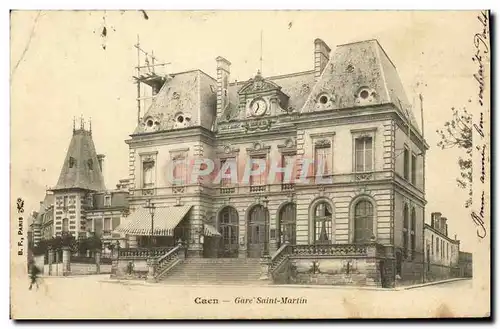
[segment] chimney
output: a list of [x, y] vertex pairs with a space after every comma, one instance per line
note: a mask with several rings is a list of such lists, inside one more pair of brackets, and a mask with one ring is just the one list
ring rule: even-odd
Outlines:
[[98, 154], [97, 156], [99, 164], [99, 167], [102, 174], [103, 171], [103, 163], [105, 156], [104, 154]]
[[447, 235], [447, 218], [443, 217], [440, 218], [441, 224], [440, 223], [441, 231], [441, 232], [446, 235]]
[[440, 224], [439, 220], [440, 222], [441, 213], [439, 212], [435, 212], [431, 213], [431, 215], [432, 220], [431, 221], [431, 226], [434, 228], [439, 230]]
[[320, 76], [327, 64], [329, 60], [331, 50], [327, 44], [322, 40], [318, 38], [314, 40], [314, 66], [315, 76], [316, 80]]
[[217, 117], [219, 117], [227, 105], [228, 103], [228, 89], [230, 70], [231, 63], [226, 59], [220, 56], [216, 58], [217, 66]]

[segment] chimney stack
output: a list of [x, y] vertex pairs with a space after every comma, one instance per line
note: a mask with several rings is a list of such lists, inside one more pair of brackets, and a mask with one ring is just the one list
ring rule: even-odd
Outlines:
[[221, 115], [228, 103], [228, 86], [229, 82], [230, 70], [231, 63], [226, 59], [220, 56], [216, 57], [217, 67], [217, 118]]
[[439, 230], [440, 226], [440, 219], [442, 214], [439, 212], [434, 212], [432, 213], [431, 214], [431, 226], [436, 229]]
[[446, 235], [447, 235], [447, 219], [446, 217], [442, 217], [440, 218], [441, 222], [441, 232]]
[[331, 50], [327, 44], [322, 40], [318, 38], [314, 40], [314, 64], [315, 78], [318, 79], [325, 68], [329, 60]]
[[105, 156], [104, 154], [98, 154], [97, 156], [99, 164], [99, 167], [102, 174], [103, 171], [103, 163]]

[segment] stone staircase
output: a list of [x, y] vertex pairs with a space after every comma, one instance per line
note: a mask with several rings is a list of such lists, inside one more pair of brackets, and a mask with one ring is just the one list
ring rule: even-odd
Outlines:
[[260, 274], [260, 264], [258, 258], [202, 258], [196, 259], [186, 259], [181, 263], [177, 265], [165, 275], [159, 278], [159, 282], [170, 284], [244, 284], [264, 284], [259, 280]]

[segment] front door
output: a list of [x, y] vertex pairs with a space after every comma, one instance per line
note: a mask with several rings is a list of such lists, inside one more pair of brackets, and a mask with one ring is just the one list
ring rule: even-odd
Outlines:
[[250, 211], [248, 225], [248, 243], [247, 247], [248, 251], [248, 258], [258, 258], [264, 255], [265, 252], [268, 251], [268, 244], [269, 232], [267, 223], [268, 219], [268, 215], [267, 211], [263, 206], [257, 205]]
[[220, 241], [218, 256], [223, 258], [227, 258], [238, 257], [238, 246], [239, 233], [238, 216], [236, 210], [229, 206], [222, 209], [219, 216], [220, 230], [222, 237]]

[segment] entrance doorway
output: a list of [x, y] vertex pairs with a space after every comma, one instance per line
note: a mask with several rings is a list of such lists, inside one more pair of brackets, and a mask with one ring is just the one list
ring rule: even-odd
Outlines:
[[248, 221], [248, 228], [247, 232], [248, 236], [248, 258], [258, 258], [262, 256], [264, 252], [268, 252], [269, 244], [269, 231], [268, 227], [269, 215], [267, 210], [261, 205], [255, 205], [250, 211]]
[[282, 208], [279, 214], [278, 227], [278, 249], [286, 240], [292, 245], [296, 245], [296, 207], [294, 203], [288, 203]]
[[222, 235], [220, 242], [218, 256], [225, 258], [238, 258], [238, 245], [239, 231], [238, 216], [237, 211], [232, 207], [228, 206], [221, 210], [219, 215], [220, 231]]

